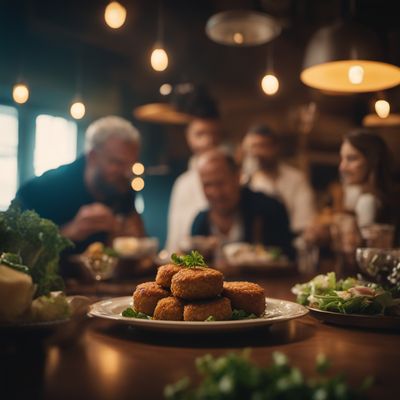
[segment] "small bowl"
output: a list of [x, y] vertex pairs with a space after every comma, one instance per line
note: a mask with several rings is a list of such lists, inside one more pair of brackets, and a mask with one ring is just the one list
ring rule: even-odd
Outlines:
[[356, 253], [356, 258], [359, 268], [364, 276], [373, 281], [385, 285], [400, 287], [400, 249], [384, 249], [378, 248], [366, 247], [364, 248], [357, 248]]
[[159, 244], [157, 238], [152, 238], [148, 237], [144, 238], [128, 237], [116, 237], [113, 242], [113, 249], [118, 253], [119, 257], [124, 258], [130, 258], [139, 259], [151, 256], [155, 256], [157, 252]]

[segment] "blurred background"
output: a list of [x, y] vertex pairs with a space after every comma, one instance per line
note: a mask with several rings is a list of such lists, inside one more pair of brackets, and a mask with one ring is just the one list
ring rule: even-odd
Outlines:
[[[141, 106], [156, 103], [169, 103], [177, 86], [189, 92], [203, 86], [217, 104], [225, 130], [225, 141], [236, 147], [250, 124], [267, 123], [280, 134], [285, 159], [308, 173], [314, 188], [321, 195], [331, 181], [337, 180], [338, 151], [343, 135], [353, 127], [368, 125], [381, 134], [394, 152], [400, 149], [400, 122], [395, 118], [372, 124], [364, 118], [369, 114], [376, 117], [375, 102], [382, 98], [389, 102], [391, 115], [399, 114], [400, 92], [399, 86], [379, 92], [355, 93], [333, 93], [310, 88], [300, 81], [306, 46], [315, 31], [347, 13], [377, 33], [387, 60], [394, 65], [400, 65], [400, 26], [396, 0], [366, 0], [355, 2], [340, 0], [268, 0], [252, 1], [204, 0], [200, 1], [166, 0], [162, 2], [139, 0], [119, 0], [127, 18], [119, 29], [113, 29], [105, 22], [105, 11], [110, 2], [101, 0], [69, 1], [29, 0], [1, 0], [0, 13], [0, 209], [6, 209], [19, 186], [30, 178], [47, 170], [72, 161], [83, 151], [84, 131], [91, 121], [112, 113], [129, 119], [141, 130], [143, 143], [141, 161], [145, 167], [144, 177], [145, 185], [137, 197], [137, 208], [142, 214], [148, 234], [158, 238], [162, 247], [166, 234], [166, 222], [170, 192], [175, 178], [186, 169], [189, 153], [184, 136], [184, 122], [167, 123], [155, 115], [152, 121], [133, 113]], [[273, 41], [255, 46], [224, 46], [210, 39], [205, 32], [207, 21], [216, 13], [233, 9], [259, 11], [269, 14], [281, 27], [281, 32]], [[168, 53], [168, 68], [163, 71], [155, 71], [150, 64], [151, 53], [162, 32], [163, 48]], [[261, 81], [271, 63], [279, 82], [279, 92], [267, 96], [261, 88]], [[29, 91], [29, 100], [22, 102], [27, 93], [15, 91], [16, 84], [24, 84]], [[84, 116], [78, 106], [71, 111], [71, 105], [77, 100], [85, 105]], [[395, 179], [400, 182], [400, 161], [396, 159]]]

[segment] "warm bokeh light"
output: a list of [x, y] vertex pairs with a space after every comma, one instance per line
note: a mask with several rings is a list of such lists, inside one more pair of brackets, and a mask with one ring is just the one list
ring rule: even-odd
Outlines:
[[362, 83], [364, 78], [364, 69], [362, 66], [358, 65], [354, 65], [350, 67], [348, 71], [348, 78], [351, 83], [355, 85], [358, 85]]
[[133, 174], [137, 175], [141, 175], [143, 174], [145, 169], [143, 164], [138, 162], [134, 164], [133, 163], [132, 170]]
[[389, 116], [390, 112], [390, 105], [388, 101], [384, 100], [379, 100], [375, 102], [375, 110], [377, 115], [381, 118], [386, 118]]
[[161, 95], [165, 96], [169, 95], [172, 91], [172, 85], [166, 83], [162, 85], [161, 85], [159, 90]]
[[233, 39], [234, 43], [239, 44], [243, 44], [244, 40], [244, 37], [242, 33], [238, 32], [237, 32], [233, 34]]
[[163, 48], [158, 48], [157, 46], [153, 51], [151, 55], [151, 65], [154, 70], [159, 71], [164, 71], [168, 66], [168, 56], [166, 52]]
[[12, 95], [15, 102], [19, 104], [23, 104], [27, 102], [29, 98], [29, 88], [24, 84], [16, 84], [13, 88], [13, 90]]
[[70, 109], [70, 113], [73, 118], [78, 120], [83, 118], [85, 114], [86, 111], [85, 106], [82, 102], [75, 102], [71, 105]]
[[107, 5], [104, 15], [105, 21], [108, 26], [114, 29], [118, 29], [118, 28], [122, 27], [126, 20], [127, 12], [125, 7], [118, 2], [114, 1]]
[[303, 83], [313, 88], [334, 93], [353, 93], [376, 92], [400, 85], [400, 68], [394, 65], [374, 61], [362, 60], [357, 60], [355, 65], [355, 60], [342, 60], [340, 61], [335, 61], [314, 65], [302, 71], [300, 76]]
[[145, 184], [143, 178], [137, 177], [133, 179], [131, 183], [131, 186], [133, 190], [138, 192], [142, 190], [144, 188]]
[[268, 74], [263, 77], [261, 84], [263, 90], [265, 94], [269, 95], [273, 95], [276, 94], [279, 88], [279, 82], [276, 76]]

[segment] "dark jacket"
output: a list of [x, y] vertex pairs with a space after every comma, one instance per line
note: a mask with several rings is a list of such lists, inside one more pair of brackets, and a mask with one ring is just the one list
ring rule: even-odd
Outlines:
[[[36, 211], [41, 217], [49, 219], [58, 225], [61, 226], [71, 221], [82, 206], [97, 202], [87, 188], [84, 179], [84, 175], [86, 160], [83, 155], [73, 162], [48, 171], [42, 175], [34, 178], [21, 186], [17, 193], [16, 198], [20, 204], [22, 209], [31, 209]], [[125, 215], [135, 211], [134, 200], [134, 192], [131, 190], [123, 195], [106, 200], [103, 203], [112, 209], [114, 213]], [[107, 235], [101, 232], [93, 235], [82, 242], [77, 243], [73, 252], [80, 253], [91, 243], [95, 241], [105, 242]]]
[[[252, 191], [246, 187], [241, 188], [239, 210], [243, 225], [244, 234], [243, 241], [250, 243], [261, 243], [266, 246], [276, 246], [281, 247], [285, 254], [292, 258], [294, 257], [294, 250], [292, 246], [293, 235], [290, 230], [288, 217], [285, 206], [279, 201], [272, 197], [267, 196], [261, 193]], [[211, 227], [209, 219], [209, 209], [199, 213], [196, 217], [192, 225], [192, 236], [196, 235], [207, 236], [211, 235]]]

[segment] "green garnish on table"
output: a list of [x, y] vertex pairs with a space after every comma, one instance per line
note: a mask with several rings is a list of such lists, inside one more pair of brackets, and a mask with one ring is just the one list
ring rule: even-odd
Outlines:
[[343, 374], [333, 377], [327, 377], [326, 374], [329, 369], [329, 361], [323, 356], [319, 356], [316, 361], [316, 376], [308, 380], [297, 367], [292, 367], [284, 353], [274, 352], [272, 364], [265, 367], [260, 367], [252, 363], [249, 359], [249, 352], [245, 351], [241, 354], [231, 353], [222, 357], [215, 358], [209, 354], [196, 359], [196, 367], [202, 378], [200, 384], [196, 387], [192, 386], [190, 380], [186, 377], [175, 383], [166, 386], [164, 392], [165, 397], [170, 400], [234, 400], [253, 399], [284, 400], [310, 400], [314, 399], [345, 400], [360, 400], [366, 398], [365, 392], [372, 383], [372, 378], [366, 378], [359, 388], [354, 388], [348, 385]]

